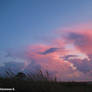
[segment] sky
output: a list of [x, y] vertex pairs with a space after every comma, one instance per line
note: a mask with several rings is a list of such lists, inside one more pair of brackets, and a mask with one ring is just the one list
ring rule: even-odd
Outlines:
[[0, 0], [0, 67], [1, 71], [3, 71], [9, 67], [11, 67], [12, 70], [17, 71], [19, 71], [18, 70], [27, 72], [28, 71], [36, 71], [37, 69], [48, 70], [52, 75], [57, 77], [59, 81], [60, 80], [65, 80], [63, 81], [70, 80], [87, 81], [92, 80], [92, 49], [91, 51], [92, 43], [92, 26], [91, 28], [92, 22], [92, 0]]

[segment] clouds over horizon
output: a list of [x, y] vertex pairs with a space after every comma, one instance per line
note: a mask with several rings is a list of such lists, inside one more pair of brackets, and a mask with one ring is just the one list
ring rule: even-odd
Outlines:
[[[57, 80], [76, 80], [80, 81], [85, 80], [85, 81], [90, 80], [92, 80], [92, 45], [92, 29], [87, 26], [88, 27], [84, 26], [81, 25], [81, 26], [69, 28], [69, 29], [67, 28], [63, 30], [60, 30], [58, 35], [58, 38], [56, 38], [51, 41], [50, 40], [50, 44], [43, 44], [41, 43], [27, 46], [23, 52], [20, 51], [20, 55], [18, 54], [19, 55], [14, 54], [9, 56], [7, 53], [3, 54], [0, 54], [0, 61], [2, 61], [1, 63], [5, 65], [2, 67], [6, 67], [7, 63], [8, 64], [12, 65], [16, 64], [12, 62], [14, 62], [21, 63], [19, 62], [23, 63], [23, 66], [19, 66], [18, 65], [18, 70], [20, 68], [20, 70], [25, 71], [34, 71], [39, 69], [51, 71], [49, 72], [53, 73], [53, 76], [55, 76], [59, 79]], [[19, 51], [17, 52], [16, 50], [17, 54]], [[16, 67], [17, 69], [17, 64]], [[21, 65], [20, 63], [19, 65]], [[13, 70], [13, 67], [12, 68]]]

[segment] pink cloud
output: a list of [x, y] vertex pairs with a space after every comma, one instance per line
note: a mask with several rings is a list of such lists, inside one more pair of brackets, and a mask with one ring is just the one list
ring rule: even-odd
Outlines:
[[[59, 31], [59, 34], [55, 34], [57, 35], [57, 38], [53, 39], [54, 40], [51, 39], [49, 44], [43, 44], [41, 43], [27, 46], [26, 49], [18, 54], [18, 56], [17, 58], [17, 54], [12, 54], [15, 55], [17, 59], [18, 58], [20, 57], [24, 60], [24, 65], [23, 70], [26, 70], [31, 71], [35, 68], [36, 69], [40, 68], [44, 71], [45, 70], [47, 70], [53, 73], [53, 75], [57, 77], [59, 81], [60, 80], [79, 80], [79, 81], [86, 80], [92, 80], [92, 76], [91, 78], [92, 72], [91, 68], [92, 66], [92, 62], [91, 64], [92, 58], [92, 39], [92, 28], [87, 25], [82, 25], [78, 26], [69, 28], [65, 28]], [[85, 74], [86, 72], [86, 76]]]
[[67, 43], [69, 43], [74, 44], [76, 48], [86, 54], [92, 54], [92, 48], [91, 50], [92, 46], [92, 29], [91, 24], [87, 25], [89, 24], [86, 25], [86, 24], [82, 25], [76, 26], [69, 28], [65, 28], [61, 30], [61, 34], [64, 38]]
[[[82, 25], [74, 27], [70, 28], [67, 28], [63, 30], [61, 30], [61, 34], [60, 34], [59, 34], [58, 38], [53, 39], [51, 43], [48, 45], [44, 44], [40, 44], [31, 46], [31, 44], [27, 49], [27, 54], [28, 58], [32, 59], [38, 64], [40, 64], [43, 69], [50, 71], [54, 71], [56, 76], [59, 78], [57, 79], [66, 80], [85, 80], [91, 79], [91, 78], [88, 73], [87, 76], [84, 76], [84, 73], [85, 72], [81, 71], [89, 66], [92, 67], [88, 64], [90, 64], [88, 60], [85, 61], [88, 66], [84, 67], [86, 66], [85, 65], [81, 59], [81, 57], [85, 57], [87, 59], [86, 55], [87, 57], [90, 54], [92, 54], [92, 48], [91, 50], [92, 44], [92, 29], [89, 27], [85, 25], [87, 27], [82, 26]], [[74, 58], [70, 57], [73, 59], [73, 62], [70, 62], [70, 60], [63, 60], [65, 59], [61, 57], [67, 56], [70, 55], [80, 55], [80, 57], [78, 56], [79, 57], [72, 57]], [[76, 62], [78, 62], [77, 66], [76, 64], [75, 66], [74, 60], [76, 60], [76, 58], [78, 58]], [[89, 68], [89, 71], [87, 73], [91, 71]], [[81, 68], [81, 70], [79, 69], [77, 68]], [[42, 54], [45, 53], [47, 54]], [[59, 36], [61, 35], [61, 37]]]

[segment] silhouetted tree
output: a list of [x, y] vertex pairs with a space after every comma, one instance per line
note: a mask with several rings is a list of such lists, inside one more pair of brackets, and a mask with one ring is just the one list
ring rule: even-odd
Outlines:
[[26, 77], [26, 76], [23, 72], [19, 72], [15, 77], [15, 78], [20, 79], [25, 79]]

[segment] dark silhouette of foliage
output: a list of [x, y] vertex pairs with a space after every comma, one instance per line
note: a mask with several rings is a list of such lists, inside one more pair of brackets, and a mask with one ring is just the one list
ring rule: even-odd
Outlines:
[[20, 72], [16, 75], [15, 74], [15, 78], [20, 79], [21, 80], [26, 78], [26, 75], [24, 73]]
[[[16, 74], [14, 74], [11, 70], [9, 73], [9, 69], [7, 72], [6, 70], [6, 74], [7, 76], [3, 78], [4, 77], [0, 77], [0, 88], [15, 88], [15, 92], [92, 92], [92, 82], [57, 82], [56, 76], [55, 78], [51, 78], [49, 73], [48, 72], [47, 70], [44, 74], [40, 69], [36, 74], [34, 74], [30, 73], [26, 74], [22, 72], [20, 72]], [[11, 90], [10, 92], [12, 92]]]

